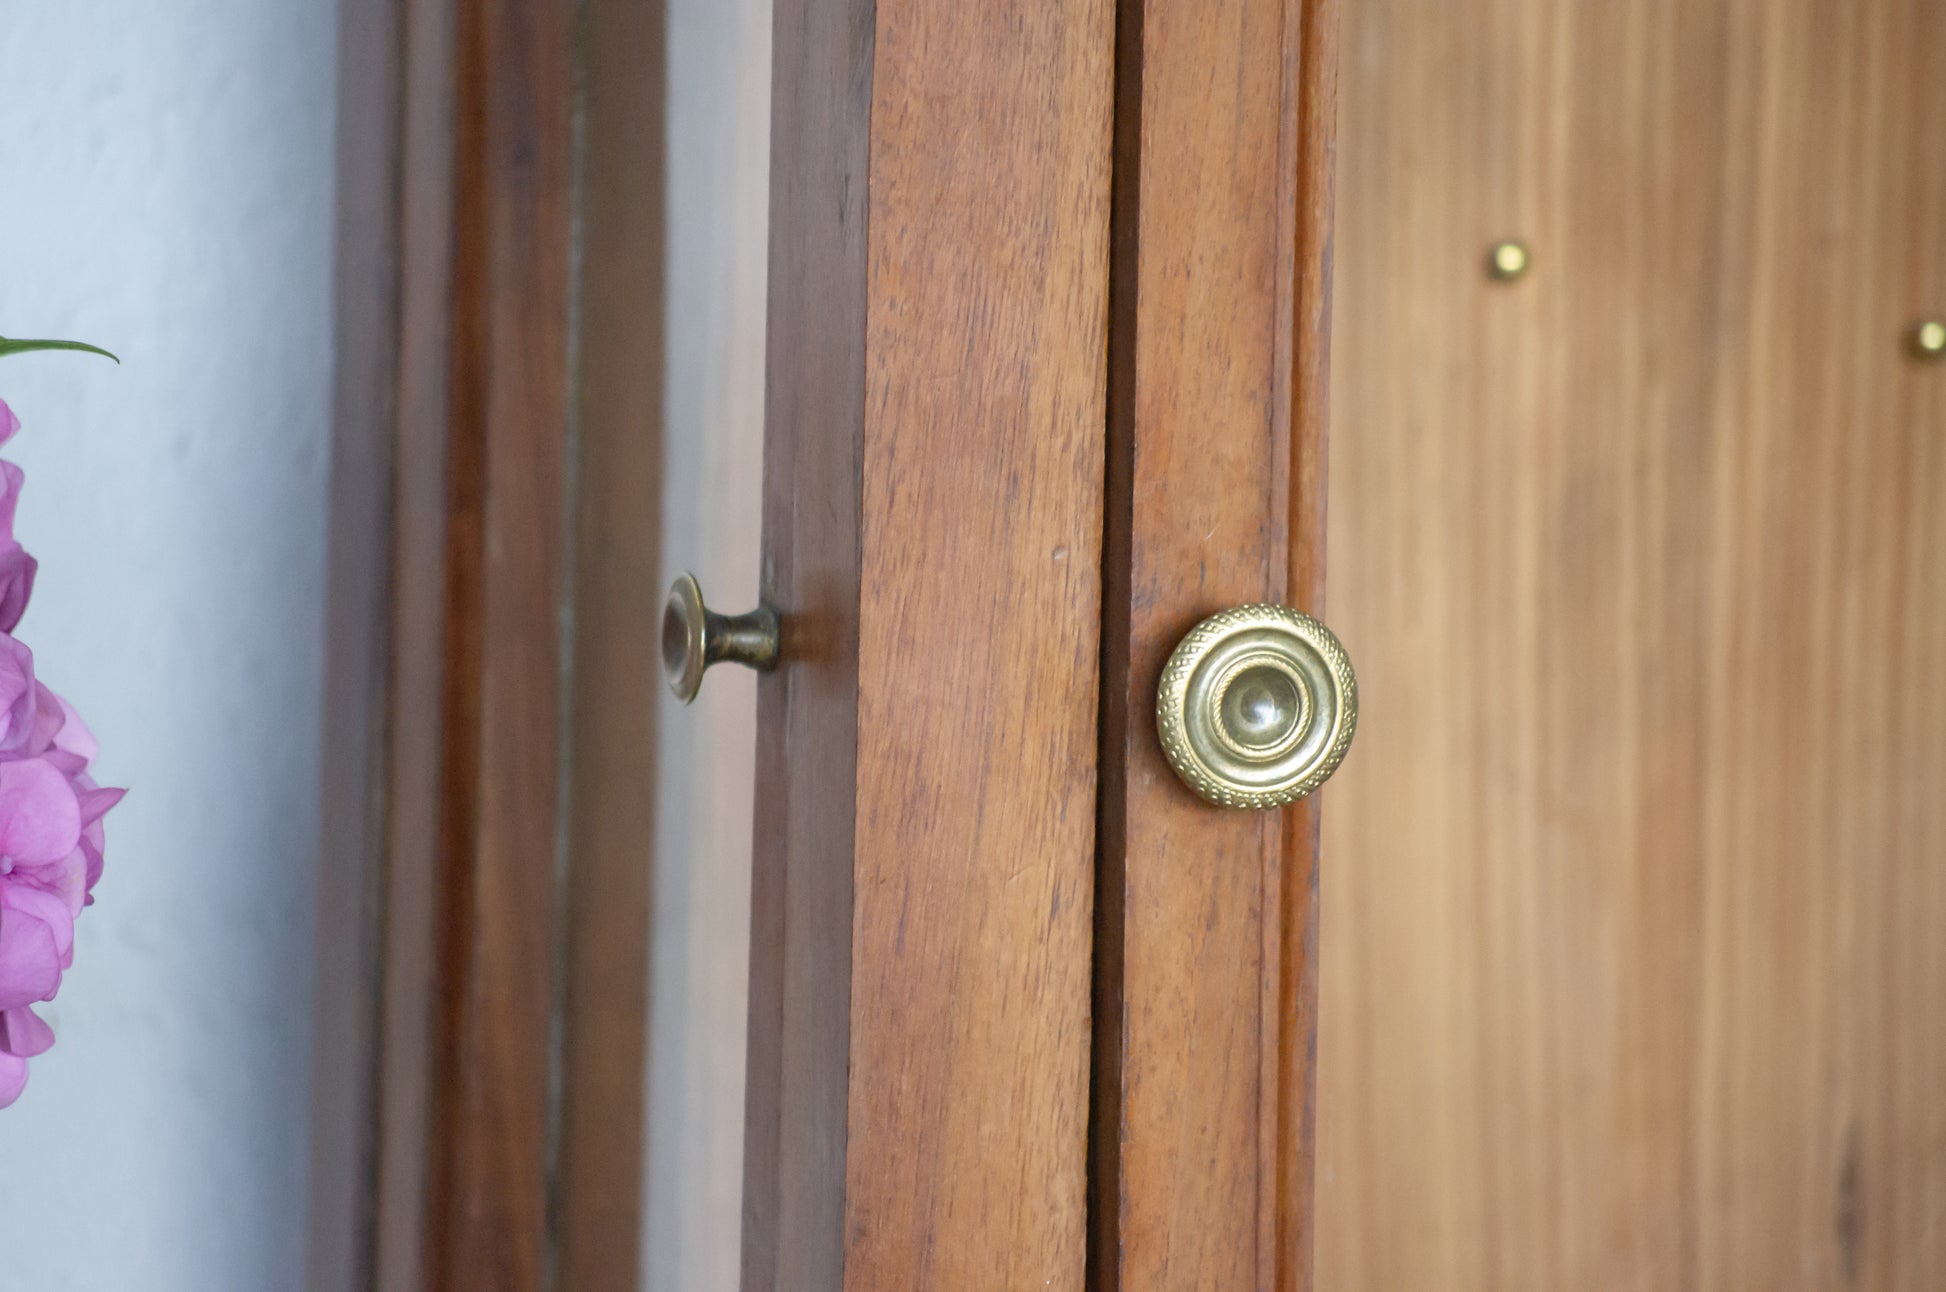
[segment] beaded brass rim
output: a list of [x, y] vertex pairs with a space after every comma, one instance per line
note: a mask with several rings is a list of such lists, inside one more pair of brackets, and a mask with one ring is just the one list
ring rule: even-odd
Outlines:
[[1200, 622], [1181, 640], [1165, 666], [1157, 694], [1157, 728], [1165, 755], [1181, 779], [1202, 798], [1221, 806], [1254, 809], [1277, 808], [1308, 795], [1333, 773], [1349, 748], [1357, 722], [1356, 676], [1342, 644], [1320, 621], [1293, 609], [1270, 604], [1251, 604], [1223, 611]]

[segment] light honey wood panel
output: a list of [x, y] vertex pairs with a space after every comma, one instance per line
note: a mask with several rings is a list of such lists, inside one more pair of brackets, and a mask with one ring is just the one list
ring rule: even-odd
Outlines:
[[[1345, 0], [1330, 554], [1334, 621], [1361, 669], [1361, 735], [1325, 813], [1317, 1285], [1329, 1292], [1946, 1288], [1946, 366], [1917, 363], [1901, 347], [1910, 320], [1946, 304], [1946, 7], [1917, 0], [1649, 0], [1628, 4]], [[1487, 282], [1482, 258], [1502, 235], [1531, 241], [1533, 272], [1512, 285]]]

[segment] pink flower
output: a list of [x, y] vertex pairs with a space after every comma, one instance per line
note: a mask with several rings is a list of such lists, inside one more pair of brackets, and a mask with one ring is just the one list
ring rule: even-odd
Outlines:
[[[0, 632], [11, 633], [21, 618], [31, 594], [37, 563], [15, 539], [13, 531], [15, 514], [24, 474], [18, 466], [9, 462], [0, 462]], [[4, 445], [19, 429], [21, 423], [4, 401], [0, 401], [0, 445]]]
[[[31, 591], [34, 563], [13, 538], [12, 521], [22, 476], [15, 464], [0, 462], [0, 1108], [17, 1100], [27, 1081], [27, 1060], [46, 1051], [53, 1041], [52, 1031], [31, 1006], [52, 999], [73, 959], [75, 920], [92, 900], [91, 891], [103, 870], [103, 816], [122, 796], [122, 790], [101, 789], [87, 773], [98, 746], [70, 704], [36, 679], [31, 651], [11, 635]], [[18, 420], [0, 401], [0, 445], [18, 429]]]

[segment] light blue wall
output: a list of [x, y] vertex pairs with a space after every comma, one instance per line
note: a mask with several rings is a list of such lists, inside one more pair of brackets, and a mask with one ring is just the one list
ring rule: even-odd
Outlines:
[[76, 335], [120, 351], [125, 367], [61, 356], [0, 360], [0, 389], [26, 426], [8, 451], [28, 472], [18, 531], [43, 564], [35, 601], [20, 629], [48, 681], [73, 699], [101, 737], [103, 776], [133, 791], [110, 818], [107, 872], [79, 930], [75, 965], [49, 1015], [60, 1037], [19, 1103], [0, 1114], [0, 1286], [44, 1292], [259, 1292], [298, 1286], [302, 1266], [327, 448], [335, 2], [320, 0], [0, 0], [0, 335]]

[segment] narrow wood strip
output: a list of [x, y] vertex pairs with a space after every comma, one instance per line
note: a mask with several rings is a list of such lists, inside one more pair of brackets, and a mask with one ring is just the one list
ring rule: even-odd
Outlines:
[[339, 10], [337, 128], [335, 305], [329, 572], [326, 597], [320, 839], [306, 1286], [322, 1292], [355, 1292], [372, 1286], [377, 1138], [381, 884], [388, 759], [388, 598], [391, 585], [390, 521], [400, 336], [401, 152], [405, 73], [400, 0], [346, 0]]
[[[1293, 157], [1288, 188], [1294, 207], [1289, 323], [1291, 335], [1283, 398], [1289, 402], [1286, 604], [1325, 617], [1327, 472], [1338, 58], [1339, 0], [1287, 0], [1287, 23], [1295, 27], [1295, 39], [1286, 39], [1286, 152]], [[1318, 1014], [1320, 822], [1329, 786], [1285, 812], [1277, 902], [1275, 973], [1266, 977], [1266, 1000], [1276, 1002], [1275, 1116], [1269, 1141], [1276, 1188], [1266, 1197], [1273, 1216], [1274, 1259], [1268, 1284], [1279, 1292], [1308, 1292], [1313, 1283], [1315, 1245], [1315, 1136]]]
[[570, 0], [482, 0], [457, 9], [456, 168], [451, 402], [447, 459], [446, 626], [444, 664], [433, 1111], [428, 1192], [428, 1284], [437, 1288], [540, 1287], [547, 1267], [557, 900], [560, 729], [564, 703], [558, 610], [564, 595], [573, 67]]
[[446, 609], [446, 464], [451, 366], [454, 157], [453, 10], [451, 0], [406, 0], [403, 25], [405, 75], [401, 123], [400, 308], [392, 503], [387, 762], [382, 898], [382, 984], [378, 1081], [375, 1286], [386, 1292], [425, 1287], [425, 1237], [435, 1043], [432, 1024], [440, 805], [442, 791]]
[[865, 387], [867, 164], [874, 40], [872, 0], [778, 0], [773, 38], [770, 254], [767, 327], [763, 593], [781, 611], [785, 666], [759, 683], [747, 1066], [742, 1286], [750, 1292], [833, 1292], [843, 1285], [846, 1117], [849, 1064], [857, 750], [860, 461]]
[[663, 472], [666, 45], [664, 0], [585, 0], [581, 9], [584, 101], [578, 197], [581, 210], [580, 287], [576, 341], [572, 715], [568, 749], [570, 794], [563, 947], [564, 996], [554, 1286], [564, 1289], [630, 1288], [641, 1277], [651, 866], [655, 837], [655, 712], [661, 689], [659, 667], [661, 505]]

